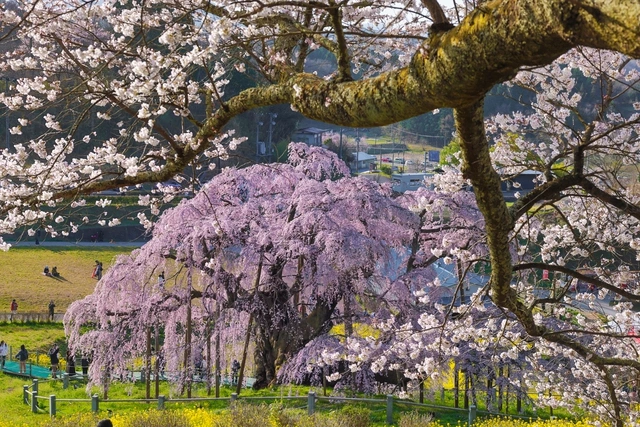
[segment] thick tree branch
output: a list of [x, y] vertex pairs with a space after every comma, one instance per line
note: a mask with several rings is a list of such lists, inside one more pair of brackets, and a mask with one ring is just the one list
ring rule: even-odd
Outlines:
[[[417, 51], [410, 66], [399, 70], [386, 73], [371, 79], [343, 83], [329, 82], [311, 75], [296, 75], [282, 83], [292, 96], [286, 101], [307, 117], [331, 123], [356, 127], [380, 126], [403, 120], [440, 107], [464, 107], [473, 104], [496, 84], [511, 78], [520, 67], [542, 65], [552, 61], [572, 47], [582, 44], [594, 47], [614, 47], [622, 52], [636, 57], [640, 56], [639, 26], [636, 18], [640, 10], [640, 4], [629, 2], [629, 11], [610, 8], [604, 0], [598, 3], [608, 26], [593, 21], [590, 14], [579, 5], [554, 0], [536, 1], [511, 1], [491, 2], [468, 15], [459, 26], [445, 33], [434, 34]], [[632, 41], [620, 38], [616, 31], [621, 31], [628, 36], [635, 35]], [[255, 104], [269, 105], [255, 98]], [[590, 31], [601, 31], [596, 37]]]
[[599, 188], [593, 183], [584, 177], [579, 184], [585, 191], [605, 204], [610, 205], [635, 218], [640, 220], [640, 207], [604, 191]]
[[608, 290], [632, 301], [640, 301], [640, 295], [633, 294], [618, 287], [590, 276], [586, 275], [567, 267], [542, 263], [530, 262], [532, 263], [522, 263], [513, 266], [513, 271], [520, 271], [533, 269], [555, 271], [563, 273], [580, 280]]

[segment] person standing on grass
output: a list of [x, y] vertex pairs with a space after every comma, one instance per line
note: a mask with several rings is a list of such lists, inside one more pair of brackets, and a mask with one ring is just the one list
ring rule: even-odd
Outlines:
[[54, 314], [55, 304], [53, 300], [51, 300], [48, 305], [49, 315], [50, 321], [53, 321], [54, 319]]
[[20, 346], [20, 351], [16, 354], [16, 358], [19, 362], [19, 373], [23, 373], [26, 374], [26, 362], [28, 359], [28, 352], [26, 349], [24, 344]]
[[234, 359], [231, 367], [232, 377], [231, 379], [232, 385], [237, 385], [238, 381], [238, 376], [239, 370], [241, 366], [237, 359]]
[[4, 369], [6, 360], [6, 356], [8, 355], [8, 347], [7, 343], [3, 340], [1, 341], [0, 342], [0, 369]]
[[101, 262], [97, 260], [96, 259], [92, 277], [98, 279], [96, 280], [100, 280], [102, 276], [103, 266]]
[[49, 351], [48, 354], [50, 358], [52, 378], [57, 378], [57, 373], [59, 361], [59, 348], [57, 344], [55, 342]]
[[13, 299], [10, 306], [11, 313], [10, 317], [10, 321], [13, 321], [14, 316], [17, 312], [18, 308], [18, 304], [16, 300], [14, 299]]
[[158, 279], [158, 286], [160, 290], [162, 290], [164, 289], [165, 279], [164, 271], [163, 271], [159, 274]]
[[76, 372], [75, 369], [75, 357], [72, 352], [68, 349], [66, 353], [66, 362], [67, 366], [66, 371], [69, 376], [75, 376]]

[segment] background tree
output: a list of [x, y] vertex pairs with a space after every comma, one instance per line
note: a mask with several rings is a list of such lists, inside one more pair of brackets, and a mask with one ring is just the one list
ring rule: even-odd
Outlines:
[[[410, 290], [391, 287], [387, 275], [397, 275], [398, 263], [394, 261], [417, 232], [417, 217], [390, 199], [390, 189], [365, 179], [330, 180], [348, 172], [345, 165], [324, 149], [292, 145], [289, 158], [292, 165], [256, 166], [219, 175], [196, 197], [167, 212], [154, 229], [154, 238], [140, 250], [120, 259], [107, 273], [93, 295], [72, 305], [64, 318], [72, 348], [96, 348], [95, 366], [102, 366], [106, 360], [112, 361], [114, 375], [127, 368], [146, 349], [145, 336], [147, 328], [161, 328], [166, 336], [163, 349], [170, 370], [177, 371], [181, 365], [188, 374], [181, 377], [190, 381], [189, 368], [194, 366], [195, 351], [184, 352], [186, 348], [205, 347], [204, 325], [215, 315], [216, 327], [210, 333], [222, 334], [228, 323], [242, 313], [249, 323], [235, 324], [240, 330], [255, 329], [256, 387], [263, 387], [275, 381], [277, 368], [291, 355], [313, 338], [326, 334], [335, 322], [352, 323], [360, 316], [362, 307], [353, 301], [354, 297], [390, 299], [396, 306], [413, 298]], [[168, 272], [165, 286], [157, 286], [155, 278], [161, 270]], [[104, 339], [128, 343], [111, 349], [101, 343]], [[95, 324], [96, 328], [83, 333], [86, 324]], [[195, 324], [189, 339], [186, 325]], [[104, 381], [96, 375], [94, 381]]]

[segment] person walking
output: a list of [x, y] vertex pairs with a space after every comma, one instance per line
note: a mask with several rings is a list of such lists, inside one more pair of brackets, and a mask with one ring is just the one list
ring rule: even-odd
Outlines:
[[17, 312], [18, 308], [18, 304], [16, 300], [17, 299], [13, 299], [10, 305], [10, 310], [11, 312], [10, 317], [10, 321], [13, 321], [14, 316]]
[[0, 342], [0, 369], [4, 369], [6, 360], [6, 356], [8, 355], [8, 347], [7, 343], [3, 340], [1, 341]]
[[51, 367], [52, 378], [57, 378], [57, 373], [59, 362], [59, 348], [57, 344], [58, 343], [54, 343], [48, 353], [49, 357], [50, 357]]
[[24, 374], [26, 374], [26, 362], [28, 359], [28, 352], [26, 349], [24, 344], [20, 346], [20, 351], [16, 354], [16, 358], [19, 362], [19, 373]]
[[49, 318], [51, 322], [54, 320], [54, 316], [55, 304], [53, 300], [50, 300], [49, 305], [48, 303]]

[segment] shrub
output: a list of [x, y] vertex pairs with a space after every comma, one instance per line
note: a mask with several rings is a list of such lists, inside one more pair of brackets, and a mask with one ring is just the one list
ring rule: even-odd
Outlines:
[[371, 411], [367, 409], [357, 406], [351, 406], [347, 405], [340, 411], [333, 414], [328, 423], [322, 423], [328, 427], [368, 427], [370, 424]]
[[278, 407], [272, 407], [271, 414], [271, 419], [275, 427], [369, 427], [371, 412], [367, 409], [355, 406], [345, 406], [339, 411], [333, 412], [328, 415], [318, 413], [310, 416], [304, 410]]
[[83, 414], [78, 414], [67, 417], [61, 418], [55, 418], [48, 421], [42, 424], [37, 424], [43, 427], [95, 427], [99, 419], [96, 415], [89, 413], [85, 413]]
[[280, 405], [272, 405], [271, 410], [271, 420], [274, 427], [327, 427], [323, 420], [319, 420], [317, 415], [313, 415], [311, 416], [306, 413], [306, 410], [289, 408], [285, 408]]
[[406, 413], [401, 416], [397, 427], [425, 427], [437, 425], [433, 420], [432, 414], [427, 414], [421, 413], [417, 411], [411, 411], [413, 412]]
[[257, 405], [253, 405], [241, 402], [237, 402], [231, 407], [230, 411], [214, 421], [214, 427], [226, 427], [230, 426], [239, 427], [272, 427], [269, 421], [270, 417], [269, 409], [265, 404]]
[[117, 423], [118, 427], [190, 427], [191, 425], [190, 421], [184, 413], [175, 411], [167, 411], [149, 410], [151, 411], [137, 412], [131, 414]]
[[477, 420], [473, 427], [589, 427], [593, 425], [582, 421], [575, 421], [575, 422], [564, 420], [528, 420], [530, 421], [499, 418], [491, 418], [478, 422]]

